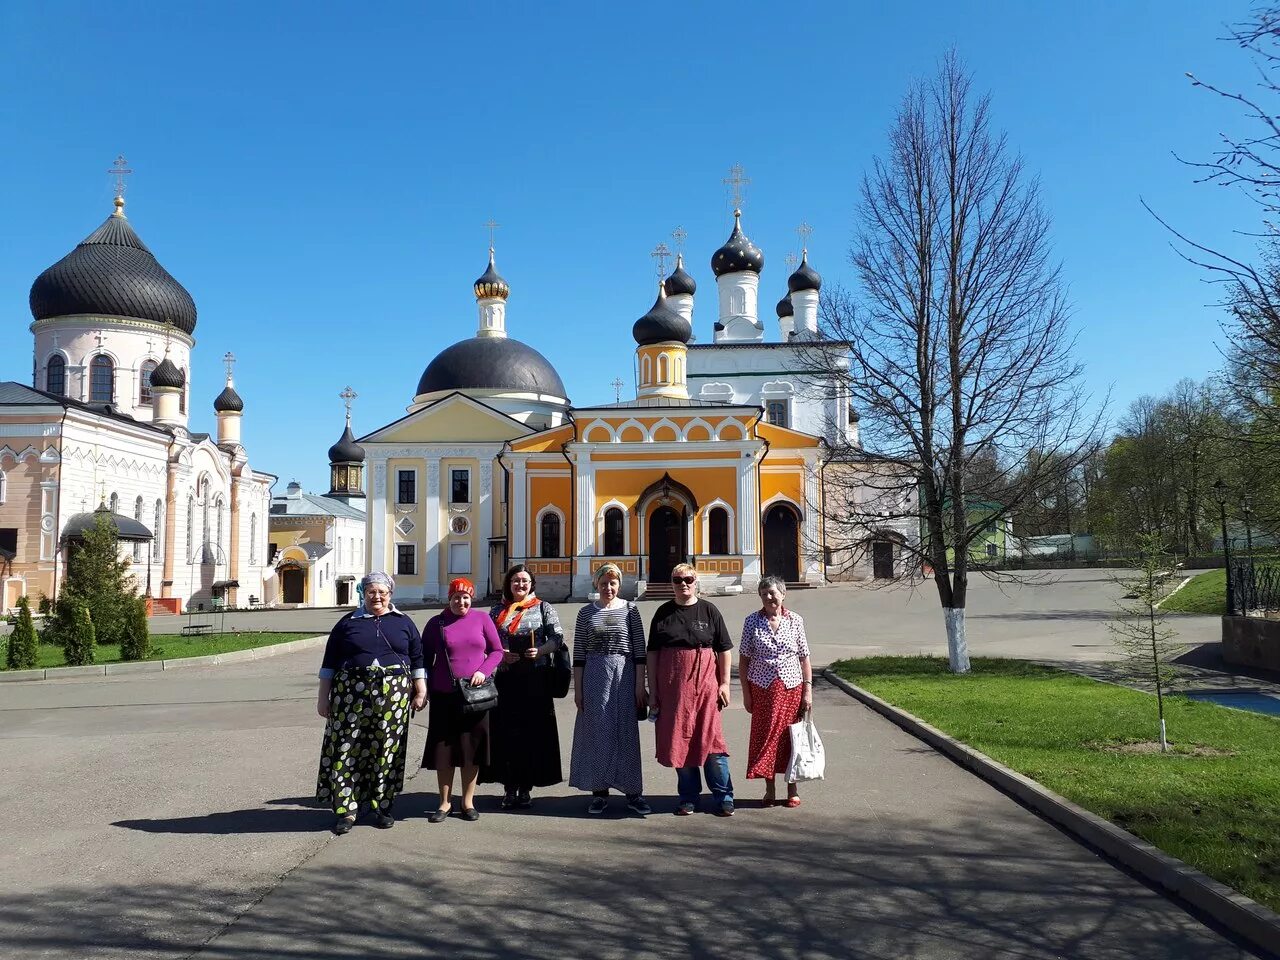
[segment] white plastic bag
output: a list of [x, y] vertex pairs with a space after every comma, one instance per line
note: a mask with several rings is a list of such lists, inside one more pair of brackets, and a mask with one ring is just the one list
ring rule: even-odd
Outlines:
[[825, 758], [823, 745], [810, 713], [801, 721], [789, 726], [789, 731], [791, 740], [792, 752], [786, 776], [787, 782], [794, 783], [805, 781], [820, 780], [824, 779]]

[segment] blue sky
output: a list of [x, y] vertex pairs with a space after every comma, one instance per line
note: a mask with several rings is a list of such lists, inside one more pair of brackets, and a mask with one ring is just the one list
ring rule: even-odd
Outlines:
[[512, 287], [507, 329], [553, 361], [576, 404], [611, 401], [614, 377], [632, 383], [631, 323], [651, 305], [655, 279], [649, 251], [679, 224], [687, 232], [686, 263], [700, 286], [694, 326], [708, 340], [716, 306], [709, 258], [732, 226], [723, 176], [740, 161], [750, 177], [743, 226], [767, 255], [760, 300], [770, 330], [800, 221], [812, 223], [811, 261], [829, 283], [854, 283], [847, 260], [858, 186], [912, 77], [928, 74], [952, 44], [993, 99], [993, 119], [1041, 180], [1092, 392], [1112, 390], [1115, 413], [1140, 394], [1166, 392], [1180, 377], [1202, 378], [1219, 365], [1217, 292], [1175, 254], [1139, 197], [1189, 234], [1229, 249], [1248, 250], [1257, 210], [1234, 192], [1201, 184], [1172, 154], [1207, 158], [1220, 130], [1250, 131], [1239, 109], [1189, 84], [1184, 72], [1242, 90], [1254, 82], [1247, 59], [1220, 38], [1248, 6], [1232, 2], [671, 4], [642, 6], [605, 4], [58, 3], [17, 0], [0, 6], [0, 119], [6, 228], [0, 236], [0, 378], [30, 382], [27, 293], [34, 277], [98, 225], [111, 210], [108, 167], [119, 152], [130, 160], [129, 217], [155, 254], [195, 297], [199, 309], [192, 428], [211, 430], [225, 350], [238, 354], [237, 385], [246, 403], [243, 437], [255, 467], [327, 490], [326, 449], [341, 433], [343, 385], [356, 389], [355, 427], [361, 434], [402, 415], [425, 365], [445, 345], [473, 334], [477, 320], [471, 283], [485, 268], [488, 219], [498, 220], [498, 266]]

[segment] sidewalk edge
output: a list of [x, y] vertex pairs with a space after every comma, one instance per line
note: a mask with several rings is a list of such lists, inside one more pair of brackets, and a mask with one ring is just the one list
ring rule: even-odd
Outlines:
[[1280, 942], [1280, 915], [1135, 836], [961, 742], [924, 721], [834, 674], [828, 667], [821, 674], [829, 682], [1072, 835], [1119, 862], [1159, 888], [1198, 908], [1267, 957], [1274, 956], [1274, 945]]

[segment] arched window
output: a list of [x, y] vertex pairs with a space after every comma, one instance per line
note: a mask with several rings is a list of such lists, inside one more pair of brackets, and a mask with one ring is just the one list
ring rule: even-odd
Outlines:
[[153, 399], [150, 378], [152, 372], [157, 368], [157, 363], [152, 360], [145, 360], [139, 370], [139, 405], [152, 405]]
[[110, 357], [100, 354], [94, 357], [90, 364], [90, 402], [110, 403], [114, 401], [114, 365]]
[[187, 372], [185, 366], [182, 370], [184, 384], [179, 394], [180, 412], [185, 414], [187, 410], [187, 397], [189, 389], [187, 382]]
[[46, 372], [46, 392], [61, 396], [66, 396], [66, 368], [65, 359], [60, 355], [56, 354], [49, 359]]
[[715, 555], [729, 554], [729, 518], [726, 510], [721, 507], [715, 507], [710, 510], [708, 521], [708, 553]]
[[249, 542], [249, 565], [257, 565], [257, 518], [256, 513], [251, 513], [250, 521]]
[[[143, 518], [144, 502], [142, 496], [138, 496], [135, 502], [134, 519], [141, 523]], [[141, 560], [142, 545], [140, 541], [133, 544], [133, 559], [136, 563]]]
[[540, 523], [540, 556], [544, 558], [555, 558], [560, 556], [560, 517], [555, 513], [549, 510], [542, 515]]
[[625, 549], [624, 524], [625, 520], [623, 511], [616, 507], [606, 510], [604, 517], [604, 553], [608, 556], [619, 556], [623, 554]]
[[217, 547], [217, 551], [215, 551], [215, 562], [217, 562], [217, 556], [221, 554], [223, 550], [224, 522], [225, 506], [222, 500], [219, 499], [216, 506], [216, 523], [217, 523], [215, 543]]
[[154, 522], [153, 559], [158, 561], [161, 557], [163, 545], [165, 541], [163, 517], [163, 501], [157, 497], [154, 510]]
[[109, 499], [109, 509], [113, 514], [119, 512], [119, 497], [117, 493], [113, 492]]
[[651, 363], [650, 358], [647, 354], [642, 357], [641, 364], [641, 384], [649, 384], [651, 381]]
[[187, 559], [188, 563], [192, 562], [194, 558], [195, 544], [195, 497], [194, 493], [189, 493], [187, 516]]
[[667, 354], [664, 353], [659, 356], [658, 363], [658, 367], [657, 382], [662, 383], [668, 382], [669, 378], [669, 359]]

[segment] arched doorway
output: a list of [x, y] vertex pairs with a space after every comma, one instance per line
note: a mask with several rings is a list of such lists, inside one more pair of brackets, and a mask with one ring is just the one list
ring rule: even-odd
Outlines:
[[649, 562], [649, 581], [655, 583], [668, 582], [674, 567], [685, 559], [685, 525], [679, 512], [666, 505], [655, 508], [650, 514], [648, 528]]
[[300, 604], [304, 602], [306, 572], [298, 567], [285, 567], [280, 570], [282, 589], [282, 602], [287, 603]]
[[777, 576], [789, 583], [799, 581], [799, 527], [800, 519], [794, 508], [788, 504], [776, 503], [766, 511], [763, 526], [763, 574]]

